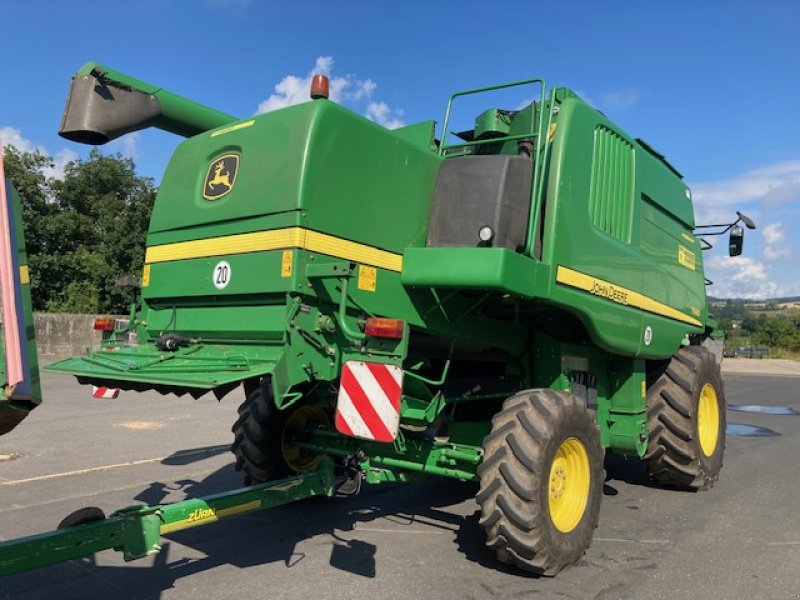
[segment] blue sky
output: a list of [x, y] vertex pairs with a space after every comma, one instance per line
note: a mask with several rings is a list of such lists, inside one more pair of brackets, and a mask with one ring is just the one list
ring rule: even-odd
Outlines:
[[[455, 90], [540, 76], [552, 85], [572, 87], [633, 136], [644, 138], [682, 171], [693, 190], [698, 223], [726, 221], [739, 209], [753, 217], [760, 229], [746, 234], [744, 257], [725, 258], [723, 244], [706, 254], [707, 275], [716, 282], [711, 294], [759, 298], [800, 294], [800, 2], [794, 0], [671, 2], [450, 2], [269, 2], [261, 0], [139, 0], [135, 2], [28, 1], [3, 3], [0, 9], [3, 85], [0, 89], [0, 137], [23, 149], [42, 148], [62, 163], [89, 150], [56, 136], [70, 77], [86, 61], [95, 60], [219, 109], [243, 117], [305, 99], [310, 72], [323, 69], [331, 76], [338, 101], [388, 126], [442, 118], [446, 97]], [[149, 129], [103, 147], [135, 158], [139, 171], [158, 180], [179, 138]]]

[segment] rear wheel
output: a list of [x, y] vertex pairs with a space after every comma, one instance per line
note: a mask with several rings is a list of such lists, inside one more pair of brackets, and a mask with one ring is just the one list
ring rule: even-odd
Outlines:
[[726, 404], [719, 366], [712, 353], [702, 346], [689, 346], [680, 349], [657, 377], [648, 390], [648, 417], [649, 441], [645, 461], [652, 478], [660, 484], [695, 490], [707, 489], [713, 486], [722, 467], [725, 442]]
[[299, 430], [331, 426], [328, 415], [320, 406], [304, 405], [284, 411], [278, 410], [273, 400], [269, 382], [256, 386], [248, 386], [246, 401], [238, 408], [239, 416], [232, 428], [234, 439], [231, 449], [236, 458], [235, 470], [244, 472], [245, 486], [279, 479], [301, 471], [312, 469], [322, 456], [298, 448], [291, 443], [292, 434]]
[[603, 457], [599, 431], [593, 415], [577, 397], [566, 393], [543, 389], [523, 391], [506, 400], [502, 410], [493, 417], [491, 431], [484, 441], [484, 460], [478, 469], [480, 488], [477, 498], [482, 514], [480, 523], [486, 532], [488, 546], [494, 549], [499, 560], [539, 574], [551, 576], [578, 560], [589, 546], [598, 520], [604, 478]]

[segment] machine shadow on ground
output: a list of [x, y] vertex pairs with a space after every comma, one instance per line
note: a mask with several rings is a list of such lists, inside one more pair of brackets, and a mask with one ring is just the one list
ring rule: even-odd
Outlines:
[[[50, 567], [46, 580], [49, 586], [60, 581], [83, 580], [83, 597], [107, 597], [112, 589], [115, 597], [125, 597], [129, 589], [136, 598], [158, 599], [181, 579], [225, 565], [245, 569], [269, 563], [283, 563], [289, 570], [307, 558], [298, 545], [317, 536], [328, 536], [323, 543], [330, 545], [329, 566], [366, 578], [376, 578], [376, 545], [359, 537], [359, 527], [382, 519], [392, 528], [435, 528], [451, 532], [458, 554], [482, 567], [518, 578], [536, 577], [499, 562], [484, 544], [484, 535], [479, 525], [479, 510], [469, 504], [477, 491], [476, 484], [433, 478], [422, 484], [387, 484], [377, 487], [364, 487], [360, 495], [342, 498], [312, 498], [245, 517], [173, 533], [164, 538], [163, 549], [151, 565], [101, 565], [92, 557]], [[241, 485], [240, 475], [229, 464], [200, 480], [186, 479], [152, 482], [133, 498], [137, 503], [154, 504], [217, 493]], [[641, 461], [610, 455], [606, 459], [607, 479], [603, 489], [606, 496], [616, 496], [615, 481], [647, 486], [652, 485]], [[166, 465], [187, 465], [227, 450], [227, 445], [178, 451], [161, 462]], [[42, 574], [20, 574], [7, 580], [12, 596], [41, 589]]]

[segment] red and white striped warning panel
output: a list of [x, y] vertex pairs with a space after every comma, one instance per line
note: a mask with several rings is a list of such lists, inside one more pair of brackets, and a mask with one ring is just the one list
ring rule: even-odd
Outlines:
[[398, 433], [403, 371], [400, 366], [358, 361], [348, 361], [343, 366], [335, 420], [336, 430], [343, 434], [354, 437], [382, 442], [393, 442]]
[[109, 399], [115, 399], [119, 396], [120, 388], [111, 388], [104, 386], [92, 386], [92, 395], [94, 398]]

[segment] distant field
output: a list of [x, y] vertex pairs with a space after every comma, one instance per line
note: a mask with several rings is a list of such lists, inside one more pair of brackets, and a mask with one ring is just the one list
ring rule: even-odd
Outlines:
[[790, 308], [764, 309], [747, 309], [757, 318], [759, 315], [764, 314], [768, 317], [780, 317], [789, 318], [800, 317], [800, 308], [796, 307]]

